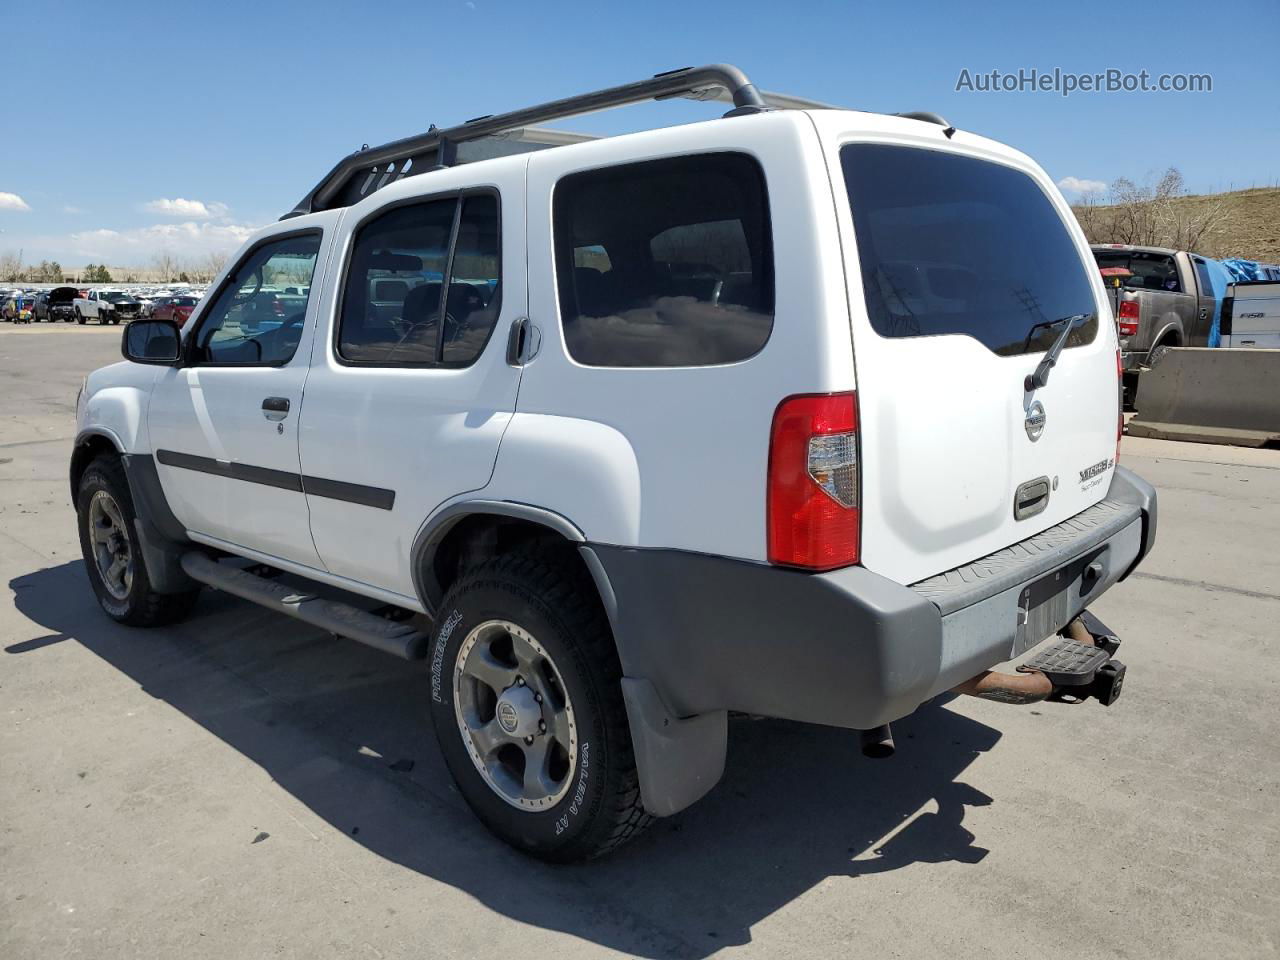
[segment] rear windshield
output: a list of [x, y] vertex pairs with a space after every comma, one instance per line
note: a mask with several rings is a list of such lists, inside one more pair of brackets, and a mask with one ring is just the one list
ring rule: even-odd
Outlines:
[[841, 160], [856, 232], [865, 299], [872, 326], [883, 337], [893, 338], [961, 334], [971, 336], [1000, 356], [1045, 352], [1061, 330], [1052, 323], [1064, 317], [1087, 315], [1068, 338], [1067, 347], [1090, 343], [1098, 333], [1097, 309], [1086, 268], [1060, 218], [1039, 186], [1025, 173], [994, 163], [937, 151], [876, 144], [852, 144], [841, 149]]
[[1110, 251], [1094, 250], [1094, 256], [1100, 269], [1114, 268], [1127, 269], [1131, 275], [1123, 278], [1123, 285], [1131, 289], [1150, 289], [1171, 292], [1180, 292], [1178, 273], [1173, 257], [1163, 254], [1134, 251]]

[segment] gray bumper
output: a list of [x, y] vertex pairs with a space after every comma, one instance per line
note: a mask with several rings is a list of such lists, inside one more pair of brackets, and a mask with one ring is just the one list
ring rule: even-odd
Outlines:
[[[613, 627], [627, 684], [651, 686], [656, 695], [631, 699], [633, 737], [644, 741], [644, 727], [671, 730], [674, 722], [731, 711], [865, 730], [912, 713], [921, 703], [1051, 635], [1133, 569], [1154, 543], [1157, 511], [1155, 489], [1129, 471], [1118, 467], [1106, 499], [1083, 513], [1005, 550], [912, 586], [898, 584], [861, 567], [811, 574], [702, 554], [593, 545], [580, 548], [599, 583]], [[1044, 591], [1066, 596], [1049, 610], [1037, 603]], [[1030, 620], [1019, 609], [1039, 610]], [[667, 758], [679, 756], [663, 743]], [[705, 739], [695, 753], [707, 754]]]

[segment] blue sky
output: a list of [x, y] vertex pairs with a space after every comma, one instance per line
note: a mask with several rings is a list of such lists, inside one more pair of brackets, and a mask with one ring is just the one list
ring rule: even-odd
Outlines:
[[[1280, 183], [1280, 9], [1275, 0], [1232, 3], [1091, 4], [775, 2], [573, 3], [454, 0], [408, 3], [171, 2], [4, 0], [6, 136], [0, 151], [0, 253], [22, 250], [27, 261], [53, 256], [69, 267], [91, 261], [144, 266], [161, 250], [189, 260], [237, 246], [249, 230], [281, 215], [346, 152], [426, 129], [638, 78], [675, 67], [717, 61], [737, 63], [761, 87], [876, 111], [935, 110], [958, 126], [1010, 143], [1034, 156], [1055, 179], [1108, 182], [1121, 175], [1138, 180], [1177, 165], [1194, 193]], [[1213, 93], [957, 93], [960, 70], [1016, 72], [1020, 68], [1088, 73], [1106, 70], [1212, 74]], [[718, 115], [717, 105], [676, 102], [580, 118], [571, 128], [609, 133]]]

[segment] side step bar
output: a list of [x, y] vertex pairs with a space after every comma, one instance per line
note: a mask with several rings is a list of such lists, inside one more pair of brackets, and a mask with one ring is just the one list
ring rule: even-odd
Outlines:
[[189, 551], [181, 557], [181, 568], [194, 580], [303, 621], [332, 633], [355, 640], [385, 652], [410, 660], [424, 658], [430, 638], [406, 623], [388, 620], [342, 602], [324, 599], [234, 567], [225, 566], [200, 551]]

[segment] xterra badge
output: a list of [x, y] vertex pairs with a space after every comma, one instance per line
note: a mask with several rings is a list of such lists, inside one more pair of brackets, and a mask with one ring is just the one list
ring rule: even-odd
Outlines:
[[1079, 480], [1082, 490], [1086, 490], [1100, 482], [1099, 477], [1114, 466], [1114, 460], [1106, 459], [1079, 471]]

